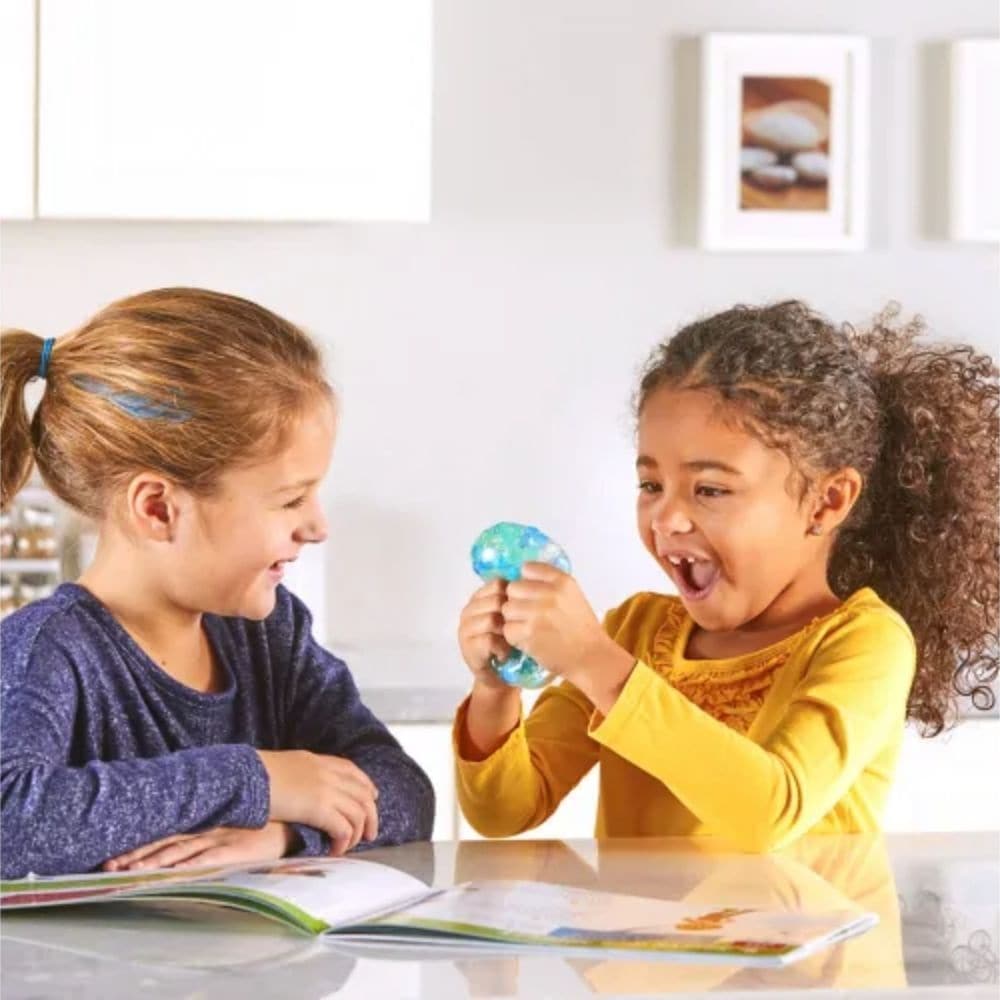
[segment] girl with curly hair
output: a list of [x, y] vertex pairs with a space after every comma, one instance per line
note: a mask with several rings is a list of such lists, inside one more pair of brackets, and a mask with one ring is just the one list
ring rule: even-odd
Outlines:
[[[756, 308], [740, 306], [688, 325], [653, 352], [637, 392], [638, 534], [679, 594], [637, 593], [599, 622], [574, 579], [546, 565], [529, 563], [518, 583], [492, 582], [476, 592], [462, 613], [458, 641], [475, 683], [454, 724], [460, 800], [469, 822], [487, 836], [512, 835], [542, 823], [594, 763], [601, 767], [597, 836], [719, 835], [748, 850], [773, 850], [805, 834], [878, 830], [909, 717], [931, 736], [952, 722], [959, 693], [989, 709], [998, 668], [998, 384], [996, 363], [967, 346], [925, 343], [919, 319], [901, 325], [890, 308], [865, 330], [836, 326], [799, 301]], [[518, 690], [503, 685], [490, 670], [490, 658], [507, 656], [509, 645], [521, 648], [560, 677], [522, 721]]]

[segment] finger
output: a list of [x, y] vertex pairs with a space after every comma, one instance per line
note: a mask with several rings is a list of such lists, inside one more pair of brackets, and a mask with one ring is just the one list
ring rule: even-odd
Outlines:
[[470, 599], [470, 603], [478, 599], [498, 594], [502, 595], [507, 583], [506, 579], [496, 578], [489, 581], [475, 591]]
[[352, 831], [349, 821], [337, 812], [335, 817], [327, 826], [326, 832], [331, 841], [330, 856], [341, 856], [349, 849], [352, 836]]
[[504, 621], [504, 617], [499, 609], [475, 616], [463, 624], [460, 634], [462, 638], [471, 639], [482, 635], [497, 634], [501, 631]]
[[523, 650], [529, 640], [529, 631], [522, 622], [513, 622], [507, 624], [504, 629], [504, 639], [509, 645]]
[[548, 581], [529, 579], [523, 579], [509, 585], [507, 592], [507, 602], [514, 600], [525, 600], [536, 599], [551, 595], [553, 591], [552, 581]]
[[154, 841], [124, 854], [108, 860], [102, 866], [103, 870], [110, 871], [126, 869], [135, 862], [155, 853], [164, 847], [193, 837], [200, 836], [200, 834], [177, 834]]
[[535, 562], [527, 562], [522, 565], [521, 574], [523, 580], [554, 582], [566, 575], [561, 571], [545, 563]]
[[209, 865], [235, 864], [255, 860], [270, 860], [263, 858], [255, 858], [248, 852], [235, 845], [218, 845], [206, 849], [178, 863], [173, 867], [182, 868], [190, 868]]
[[506, 592], [492, 595], [472, 601], [466, 605], [460, 617], [460, 621], [463, 621], [486, 612], [494, 611], [498, 611], [505, 599]]
[[347, 850], [353, 849], [360, 841], [363, 835], [367, 818], [366, 808], [361, 802], [351, 801], [344, 804], [341, 811], [348, 818], [351, 828], [349, 844]]
[[364, 826], [362, 834], [363, 838], [367, 841], [374, 841], [378, 835], [378, 812], [376, 804], [373, 800], [368, 805], [366, 809]]
[[505, 603], [502, 614], [505, 625], [515, 622], [522, 622], [537, 616], [540, 610], [538, 601], [532, 600], [510, 600]]
[[212, 834], [202, 837], [196, 837], [169, 845], [133, 863], [128, 867], [132, 870], [138, 870], [156, 868], [170, 868], [187, 859], [201, 853], [209, 847], [214, 845], [218, 842]]

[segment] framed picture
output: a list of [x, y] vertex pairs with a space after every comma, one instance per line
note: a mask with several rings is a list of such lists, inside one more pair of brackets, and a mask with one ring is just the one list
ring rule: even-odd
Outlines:
[[701, 245], [711, 250], [860, 250], [866, 245], [869, 114], [869, 48], [867, 38], [835, 35], [760, 35], [710, 34], [702, 39]]
[[975, 39], [956, 42], [951, 45], [950, 226], [952, 237], [957, 240], [1000, 241], [1000, 135], [997, 130], [1000, 119], [1000, 39]]

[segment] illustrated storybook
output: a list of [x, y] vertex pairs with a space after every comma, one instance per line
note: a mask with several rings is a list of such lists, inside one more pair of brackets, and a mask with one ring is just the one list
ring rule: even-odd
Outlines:
[[386, 943], [482, 950], [540, 950], [608, 956], [628, 954], [687, 961], [783, 966], [875, 926], [877, 915], [850, 909], [812, 913], [753, 907], [708, 906], [530, 881], [473, 881], [447, 888], [430, 888], [413, 876], [384, 864], [349, 858], [297, 858], [265, 864], [19, 879], [0, 882], [0, 908], [6, 918], [20, 910], [100, 902], [185, 900], [241, 909], [284, 923], [304, 933], [328, 936], [345, 942]]

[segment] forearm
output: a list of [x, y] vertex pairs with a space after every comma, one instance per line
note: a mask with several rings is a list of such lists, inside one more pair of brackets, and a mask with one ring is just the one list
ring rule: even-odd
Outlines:
[[30, 871], [43, 875], [88, 871], [107, 860], [169, 835], [220, 826], [259, 827], [267, 821], [269, 805], [268, 777], [255, 750], [247, 745], [233, 744], [187, 750], [155, 758], [88, 763], [80, 767], [68, 767], [6, 754], [2, 777], [3, 875], [10, 878], [22, 877]]
[[463, 734], [468, 727], [467, 717], [472, 705], [472, 695], [458, 710], [453, 731], [457, 770], [457, 792], [462, 811], [473, 826], [485, 836], [511, 836], [537, 826], [550, 816], [567, 793], [597, 761], [598, 745], [587, 736], [587, 725], [594, 709], [578, 689], [562, 682], [545, 690], [525, 721], [515, 721], [509, 732], [489, 756], [482, 760], [466, 757], [462, 746]]
[[640, 663], [615, 707], [591, 732], [592, 737], [664, 784], [695, 815], [716, 834], [729, 837], [748, 850], [770, 850], [809, 830], [848, 790], [881, 740], [893, 718], [876, 697], [851, 704], [819, 701], [819, 697], [804, 697], [789, 708], [780, 728], [762, 745], [702, 711], [650, 668]]
[[507, 739], [519, 722], [521, 711], [521, 698], [519, 690], [504, 684], [500, 688], [475, 682], [464, 717], [464, 723], [457, 733], [460, 755], [466, 761], [481, 761], [493, 754]]

